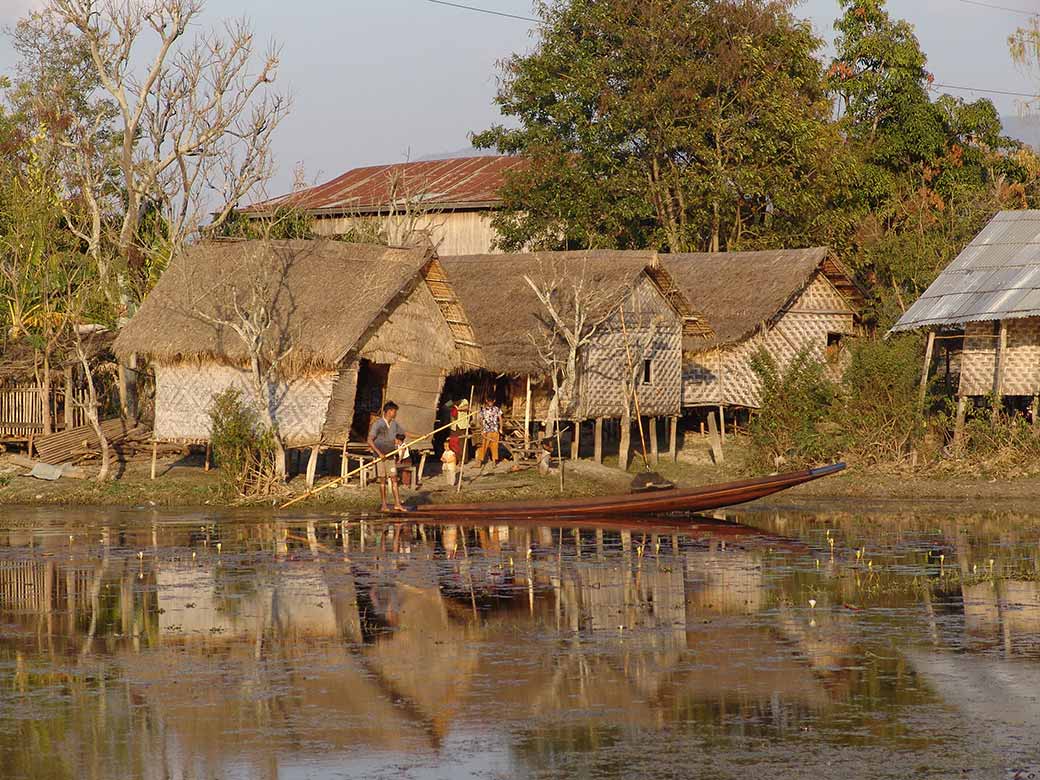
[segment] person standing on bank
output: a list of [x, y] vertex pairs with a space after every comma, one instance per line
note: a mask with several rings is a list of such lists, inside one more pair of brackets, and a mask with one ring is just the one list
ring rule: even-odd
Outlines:
[[478, 464], [483, 468], [485, 455], [490, 451], [493, 465], [497, 465], [499, 457], [499, 446], [502, 422], [502, 415], [501, 410], [494, 402], [493, 398], [486, 398], [481, 410], [482, 430], [482, 437], [481, 446], [477, 456]]
[[[370, 429], [367, 441], [368, 447], [379, 459], [397, 450], [399, 437], [404, 438], [404, 430], [396, 420], [398, 405], [391, 401], [384, 403], [382, 416], [375, 420]], [[381, 499], [381, 511], [389, 512], [387, 502], [387, 487], [389, 482], [394, 498], [394, 510], [403, 512], [408, 510], [401, 504], [399, 487], [396, 477], [396, 458], [385, 458], [375, 463], [376, 477], [379, 482]]]

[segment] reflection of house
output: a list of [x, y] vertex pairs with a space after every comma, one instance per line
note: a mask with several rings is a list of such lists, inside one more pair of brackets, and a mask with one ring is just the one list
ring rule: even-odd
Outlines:
[[662, 262], [697, 312], [701, 313], [717, 338], [701, 344], [688, 345], [683, 378], [683, 406], [690, 407], [719, 405], [755, 408], [759, 405], [759, 383], [750, 362], [757, 351], [764, 348], [782, 369], [803, 350], [830, 363], [838, 371], [844, 340], [856, 333], [859, 313], [864, 302], [861, 292], [829, 249], [815, 249], [662, 255]]
[[[247, 216], [270, 215], [283, 208], [291, 208], [311, 217], [313, 230], [321, 236], [411, 232], [424, 234], [441, 255], [451, 255], [494, 252], [497, 235], [490, 223], [495, 211], [501, 206], [500, 190], [507, 172], [523, 164], [519, 158], [502, 156], [484, 156], [361, 167], [351, 170], [325, 183], [254, 205], [245, 210]], [[384, 236], [404, 243], [414, 239], [413, 235]]]
[[280, 242], [244, 241], [211, 242], [179, 254], [114, 344], [119, 355], [146, 355], [156, 373], [155, 436], [160, 441], [198, 442], [209, 438], [209, 411], [215, 394], [234, 386], [252, 397], [249, 350], [235, 329], [242, 324], [241, 310], [252, 316], [264, 305], [274, 313], [265, 334], [266, 354], [286, 356], [276, 380], [267, 387], [267, 402], [289, 447], [343, 444], [352, 427], [367, 433], [368, 417], [386, 396], [402, 404], [402, 418], [416, 433], [431, 430], [445, 374], [462, 365], [467, 347], [458, 344], [428, 283], [428, 275], [438, 273], [437, 260], [427, 252], [321, 240]]

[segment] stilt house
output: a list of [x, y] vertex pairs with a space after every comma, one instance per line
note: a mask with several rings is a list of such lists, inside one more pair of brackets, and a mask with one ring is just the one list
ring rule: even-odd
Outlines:
[[766, 349], [782, 368], [803, 350], [808, 350], [829, 364], [835, 377], [840, 375], [844, 342], [856, 333], [864, 298], [856, 284], [827, 247], [795, 250], [661, 255], [662, 262], [696, 311], [703, 315], [715, 337], [687, 345], [683, 375], [683, 407], [728, 407], [757, 408], [760, 404], [760, 384], [750, 364], [757, 350]]
[[178, 255], [114, 344], [118, 354], [126, 358], [135, 353], [147, 359], [154, 369], [156, 386], [154, 435], [159, 442], [204, 443], [210, 434], [209, 410], [214, 396], [229, 387], [241, 388], [246, 398], [255, 398], [249, 366], [251, 355], [240, 333], [244, 315], [253, 316], [261, 305], [270, 312], [270, 325], [264, 333], [266, 351], [284, 357], [277, 376], [268, 384], [266, 398], [288, 448], [345, 446], [348, 437], [365, 438], [370, 418], [387, 398], [401, 405], [400, 418], [410, 432], [421, 434], [432, 429], [445, 375], [466, 366], [468, 346], [458, 345], [426, 278], [439, 273], [436, 259], [428, 250], [391, 248], [322, 240], [314, 241], [211, 241]]
[[986, 396], [1009, 398], [1025, 406], [1040, 393], [1040, 209], [999, 212], [901, 317], [891, 331], [927, 330], [928, 334], [926, 373], [932, 362], [937, 333], [941, 335], [944, 346], [961, 349], [952, 362], [960, 368], [955, 385], [962, 417], [966, 401]]
[[[551, 314], [526, 279], [544, 289], [553, 288], [553, 298], [565, 322], [573, 322], [575, 305], [584, 305], [591, 320], [598, 323], [587, 345], [581, 349], [576, 369], [577, 387], [559, 411], [560, 418], [574, 421], [579, 431], [582, 421], [596, 420], [596, 453], [599, 457], [603, 421], [621, 419], [634, 389], [641, 415], [651, 418], [672, 418], [673, 430], [681, 410], [683, 341], [706, 341], [714, 336], [652, 252], [580, 251], [446, 257], [440, 261], [470, 325], [483, 368], [506, 381], [505, 413], [516, 421], [546, 418], [553, 393], [551, 359], [566, 359], [560, 351], [551, 356], [544, 339], [553, 326]], [[577, 455], [577, 437], [571, 451]], [[626, 378], [633, 371], [634, 382]]]

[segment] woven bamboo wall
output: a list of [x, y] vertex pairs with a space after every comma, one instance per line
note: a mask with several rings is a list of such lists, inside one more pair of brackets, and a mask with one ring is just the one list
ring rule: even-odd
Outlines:
[[[643, 275], [624, 305], [628, 343], [633, 349], [632, 362], [639, 367], [645, 358], [651, 360], [651, 383], [640, 385], [638, 392], [641, 413], [650, 417], [679, 414], [682, 388], [682, 321], [647, 277]], [[579, 417], [586, 419], [599, 417], [616, 418], [622, 415], [625, 403], [625, 375], [628, 370], [625, 335], [622, 329], [620, 312], [615, 314], [604, 325], [600, 333], [588, 351], [581, 372], [581, 400]], [[644, 352], [638, 348], [646, 344]]]
[[[239, 388], [246, 399], [252, 397], [251, 382], [246, 371], [232, 367], [208, 363], [156, 364], [155, 437], [161, 441], [195, 441], [208, 439], [210, 431], [209, 411], [214, 396], [230, 387]], [[271, 408], [288, 446], [307, 446], [319, 440], [337, 374], [332, 371], [277, 384], [270, 390]]]
[[[1005, 395], [1032, 396], [1040, 391], [1040, 317], [1007, 320], [1008, 333], [1003, 386]], [[996, 358], [1000, 322], [974, 322], [966, 324], [963, 350], [961, 357], [959, 394], [967, 396], [983, 396], [992, 394], [995, 386]]]
[[[819, 359], [824, 360], [829, 332], [850, 335], [855, 333], [854, 313], [845, 299], [822, 274], [818, 274], [808, 287], [764, 333], [760, 332], [740, 343], [706, 351], [687, 358], [683, 373], [683, 406], [691, 406], [723, 404], [756, 408], [760, 405], [760, 384], [751, 367], [751, 358], [762, 346], [770, 352], [781, 367], [786, 367], [801, 350], [809, 347]], [[839, 378], [845, 361], [827, 364], [833, 378]]]

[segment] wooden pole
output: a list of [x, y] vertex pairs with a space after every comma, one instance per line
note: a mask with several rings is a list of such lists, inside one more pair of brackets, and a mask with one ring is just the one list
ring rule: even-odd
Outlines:
[[965, 421], [967, 404], [967, 396], [958, 396], [953, 442], [955, 447], [959, 447], [962, 438]]
[[709, 412], [707, 420], [708, 421], [709, 441], [712, 453], [716, 464], [724, 463], [724, 457], [715, 417]]
[[564, 467], [565, 461], [563, 455], [559, 422], [557, 420], [556, 429], [556, 433], [559, 471], [559, 482], [560, 492], [563, 493], [564, 489]]
[[928, 335], [923, 368], [920, 382], [918, 402], [919, 407], [923, 408], [926, 396], [928, 382], [928, 378], [934, 350], [935, 336], [934, 330], [929, 330]]
[[472, 421], [474, 397], [474, 386], [471, 384], [471, 389], [468, 408], [467, 407], [466, 436], [463, 442], [462, 457], [459, 466], [459, 476], [456, 490], [457, 494], [461, 492], [463, 480], [469, 440], [472, 435]]
[[669, 455], [673, 462], [677, 462], [678, 455], [677, 448], [677, 433], [679, 418], [678, 416], [673, 416], [670, 421], [669, 450]]
[[601, 464], [603, 457], [603, 417], [595, 418], [594, 437], [594, 462]]
[[73, 366], [67, 365], [64, 369], [65, 397], [64, 414], [64, 425], [66, 430], [75, 427], [74, 422], [74, 406], [75, 408], [74, 395]]
[[650, 452], [651, 461], [654, 466], [658, 465], [659, 459], [658, 436], [657, 421], [657, 417], [649, 417], [649, 424]]
[[157, 454], [157, 447], [158, 443], [157, 440], [153, 439], [152, 446], [152, 451], [151, 466], [150, 479], [155, 480], [156, 476]]
[[1006, 362], [1007, 340], [1007, 326], [1006, 321], [1001, 320], [1000, 325], [997, 359], [994, 383], [994, 414], [998, 413], [1002, 407], [1004, 391], [1004, 378]]
[[532, 397], [531, 377], [528, 373], [526, 380], [525, 414], [524, 421], [524, 443], [525, 449], [530, 448], [530, 432], [532, 408], [531, 409]]
[[207, 440], [205, 448], [204, 471], [208, 472], [210, 470], [211, 462], [211, 444]]
[[315, 444], [312, 448], [308, 460], [306, 471], [306, 484], [308, 489], [313, 488], [316, 474], [317, 466], [320, 450], [320, 445]]
[[573, 421], [573, 432], [571, 444], [571, 460], [579, 460], [581, 427], [581, 421], [577, 419]]
[[726, 440], [724, 410], [724, 406], [719, 403], [718, 410], [718, 434], [720, 437], [720, 441], [724, 444]]

